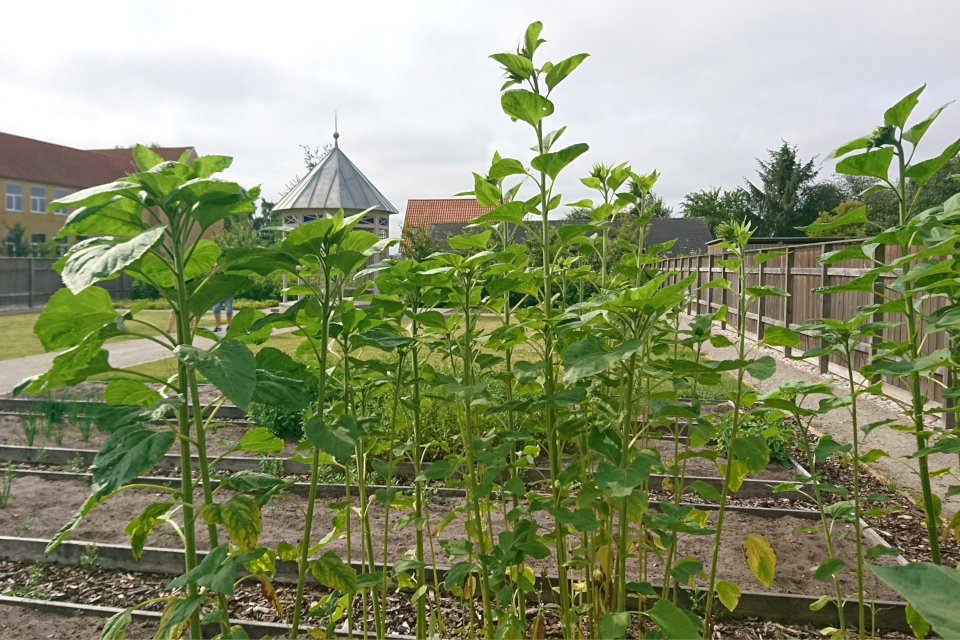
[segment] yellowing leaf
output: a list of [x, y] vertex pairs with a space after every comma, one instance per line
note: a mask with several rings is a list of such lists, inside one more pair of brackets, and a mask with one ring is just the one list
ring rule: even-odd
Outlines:
[[715, 586], [717, 596], [723, 606], [732, 612], [738, 605], [741, 594], [740, 588], [734, 583], [727, 581], [718, 581]]
[[759, 535], [751, 535], [746, 537], [743, 543], [743, 547], [747, 563], [751, 571], [758, 580], [769, 588], [774, 578], [777, 560], [776, 554], [766, 538]]
[[234, 495], [224, 503], [217, 503], [205, 505], [202, 509], [201, 514], [204, 520], [210, 524], [220, 524], [226, 529], [228, 534], [235, 544], [245, 551], [250, 551], [255, 547], [262, 528], [262, 520], [260, 507], [254, 499], [245, 495]]

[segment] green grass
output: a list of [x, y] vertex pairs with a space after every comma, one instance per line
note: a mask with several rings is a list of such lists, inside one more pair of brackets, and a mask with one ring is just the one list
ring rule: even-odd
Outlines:
[[[39, 338], [34, 333], [33, 328], [39, 316], [39, 311], [0, 316], [0, 334], [4, 339], [5, 348], [0, 353], [0, 360], [6, 360], [45, 353]], [[141, 311], [135, 317], [165, 329], [169, 313], [164, 311]], [[148, 335], [157, 335], [155, 330], [131, 322], [130, 328]], [[118, 337], [107, 342], [116, 342], [131, 339], [127, 337]]]

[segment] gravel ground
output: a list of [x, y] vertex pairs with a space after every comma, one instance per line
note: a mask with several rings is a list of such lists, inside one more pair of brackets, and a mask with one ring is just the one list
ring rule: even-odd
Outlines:
[[[865, 441], [861, 440], [862, 450], [883, 449], [891, 455], [871, 463], [871, 467], [888, 481], [903, 487], [919, 497], [920, 484], [915, 461], [906, 458], [916, 450], [916, 440], [911, 434], [884, 427], [880, 427], [871, 432]], [[787, 359], [780, 350], [757, 345], [752, 356], [771, 355], [777, 361], [777, 372], [766, 380], [760, 381], [747, 374], [744, 380], [760, 393], [766, 393], [791, 380], [801, 380], [810, 382], [837, 381], [839, 395], [845, 384], [832, 373], [821, 374], [816, 366], [809, 363]], [[904, 423], [903, 405], [886, 396], [860, 396], [857, 405], [859, 424], [866, 424], [886, 419], [892, 419], [900, 423]], [[850, 415], [845, 411], [838, 410], [815, 418], [812, 425], [818, 432], [831, 434], [838, 442], [848, 442], [852, 439]], [[929, 456], [930, 470], [952, 467], [953, 473], [931, 479], [933, 491], [942, 498], [950, 485], [957, 484], [957, 457], [939, 454]], [[705, 356], [713, 360], [732, 359], [736, 357], [735, 347], [715, 348], [706, 342], [704, 350]], [[960, 495], [943, 501], [944, 514], [952, 514], [960, 508]], [[821, 396], [811, 396], [805, 400], [805, 406], [816, 407]], [[716, 326], [714, 330], [735, 341], [736, 335], [730, 330], [721, 331]], [[939, 421], [931, 417], [931, 427]], [[748, 344], [753, 345], [753, 341], [748, 339]]]

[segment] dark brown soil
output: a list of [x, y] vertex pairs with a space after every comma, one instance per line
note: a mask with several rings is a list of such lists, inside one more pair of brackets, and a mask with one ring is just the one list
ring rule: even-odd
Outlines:
[[[727, 511], [718, 572], [721, 579], [733, 581], [749, 589], [768, 591], [750, 573], [743, 557], [742, 542], [745, 535], [765, 535], [779, 557], [777, 575], [770, 590], [812, 595], [828, 593], [829, 583], [813, 581], [812, 571], [826, 556], [822, 539], [816, 534], [795, 531], [815, 524], [811, 520], [792, 518], [763, 518]], [[0, 535], [49, 538], [71, 517], [88, 495], [89, 487], [81, 481], [46, 481], [33, 478], [17, 478], [14, 483], [10, 505], [0, 512]], [[166, 498], [166, 493], [132, 490], [118, 495], [95, 509], [70, 536], [75, 540], [121, 544], [130, 543], [123, 527], [149, 504]], [[264, 509], [261, 543], [275, 549], [281, 540], [295, 544], [301, 537], [303, 517], [297, 505], [303, 506], [304, 500], [292, 496], [287, 499], [274, 499]], [[416, 534], [412, 526], [396, 532], [394, 525], [403, 514], [394, 509], [390, 515], [388, 561], [397, 561], [403, 553], [415, 546]], [[679, 541], [680, 554], [695, 556], [708, 568], [713, 536], [687, 536]], [[386, 515], [379, 502], [370, 507], [376, 561], [382, 558], [382, 536]], [[460, 500], [435, 498], [428, 501], [431, 531], [444, 515], [462, 504]], [[170, 527], [154, 530], [147, 543], [148, 547], [181, 548], [181, 541]], [[312, 539], [317, 541], [330, 531], [333, 510], [321, 508], [316, 511]], [[852, 542], [849, 535], [839, 541], [844, 525], [838, 525], [835, 533], [840, 556], [852, 565]], [[463, 516], [459, 515], [439, 534], [438, 539], [457, 539], [463, 536]], [[530, 563], [537, 571], [545, 570], [555, 576], [556, 566], [552, 555], [544, 560]], [[346, 537], [342, 536], [331, 541], [325, 548], [346, 557]], [[360, 546], [359, 519], [353, 517], [352, 551], [358, 555]], [[210, 548], [205, 526], [198, 526], [197, 543], [199, 548]], [[648, 580], [659, 582], [662, 571], [653, 557]], [[491, 515], [494, 531], [502, 530], [504, 517], [495, 510]], [[896, 595], [880, 585], [874, 595], [882, 599], [897, 599]], [[436, 563], [442, 565], [450, 560], [435, 543]], [[536, 520], [542, 525], [552, 524], [550, 516], [540, 511]], [[637, 567], [636, 556], [628, 557], [628, 567]], [[230, 495], [221, 491], [221, 500]]]
[[[7, 562], [0, 561], [0, 581], [5, 592], [33, 598], [117, 607], [126, 607], [149, 598], [171, 594], [162, 590], [169, 578], [145, 573], [94, 570], [89, 572], [75, 567]], [[0, 606], [0, 638], [96, 638], [103, 623], [102, 619], [30, 611], [8, 606]], [[288, 622], [293, 603], [292, 585], [275, 584], [284, 615], [267, 603], [256, 583], [240, 584], [229, 606], [231, 618], [272, 622]], [[721, 619], [716, 626], [714, 638], [750, 638], [759, 640], [773, 638], [816, 638], [818, 630], [811, 627], [782, 625], [760, 620], [726, 622]], [[391, 593], [388, 598], [387, 633], [412, 634], [415, 627], [415, 610], [406, 593]], [[439, 608], [446, 627], [444, 637], [467, 638], [469, 612], [465, 604], [451, 597], [440, 597]], [[543, 609], [546, 633], [549, 638], [562, 637], [556, 610]], [[154, 632], [155, 623], [135, 622], [128, 629], [127, 638], [151, 638]], [[372, 628], [372, 616], [360, 597], [354, 601], [354, 623], [359, 635], [365, 611]], [[326, 593], [324, 589], [308, 584], [305, 590], [305, 603], [313, 603]], [[535, 605], [526, 610], [527, 629], [531, 629], [538, 610]], [[880, 633], [877, 638], [905, 638], [902, 634]], [[154, 602], [143, 609], [157, 611], [163, 606]], [[640, 637], [635, 623], [627, 637]], [[479, 612], [481, 604], [475, 601], [474, 607]], [[429, 603], [436, 602], [430, 592]]]

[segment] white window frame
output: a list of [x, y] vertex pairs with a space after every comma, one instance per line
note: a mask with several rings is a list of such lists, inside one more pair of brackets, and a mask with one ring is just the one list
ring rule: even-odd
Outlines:
[[[23, 212], [23, 185], [18, 183], [7, 182], [5, 189], [5, 208], [7, 211], [18, 212]], [[10, 190], [13, 186], [19, 188], [19, 193], [14, 193]]]
[[[30, 235], [30, 242], [31, 246], [45, 245], [47, 241], [47, 234], [43, 232], [32, 232]], [[39, 241], [34, 240], [34, 236], [42, 236], [43, 240]]]
[[[53, 188], [53, 200], [56, 201], [64, 198], [69, 195], [69, 191], [66, 189]], [[65, 216], [70, 214], [70, 207], [65, 207], [57, 209], [52, 212], [57, 215], [61, 215]]]
[[380, 240], [384, 240], [389, 238], [389, 231], [386, 229], [381, 228], [377, 230], [378, 239], [379, 238]]
[[[30, 209], [31, 213], [42, 214], [46, 214], [47, 198], [47, 188], [42, 186], [31, 185], [30, 190]], [[42, 190], [42, 196], [34, 194], [34, 190]]]

